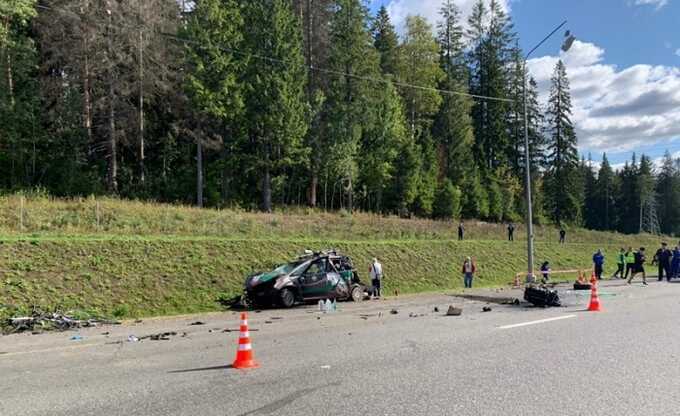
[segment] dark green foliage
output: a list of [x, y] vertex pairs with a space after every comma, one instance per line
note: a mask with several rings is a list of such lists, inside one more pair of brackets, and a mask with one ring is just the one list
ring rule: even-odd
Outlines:
[[[605, 157], [597, 175], [589, 162], [579, 164], [576, 132], [571, 120], [571, 100], [565, 67], [560, 61], [555, 69], [547, 114], [541, 110], [536, 82], [529, 77], [512, 21], [498, 0], [477, 0], [464, 30], [455, 0], [442, 0], [438, 21], [430, 22], [419, 16], [408, 17], [400, 40], [385, 6], [372, 18], [364, 0], [199, 0], [182, 10], [176, 0], [131, 0], [111, 2], [108, 9], [93, 0], [53, 0], [36, 9], [34, 0], [0, 1], [0, 190], [5, 191], [38, 188], [60, 197], [107, 193], [123, 197], [270, 211], [276, 206], [299, 205], [448, 219], [460, 217], [497, 221], [521, 221], [526, 211], [524, 193], [524, 125], [527, 120], [535, 222], [585, 223], [590, 228], [631, 232], [648, 229], [656, 212], [662, 232], [680, 234], [680, 163], [667, 155], [658, 173], [647, 156], [615, 173]], [[468, 93], [509, 100], [473, 98]]]
[[449, 219], [459, 218], [461, 209], [461, 192], [459, 188], [455, 187], [449, 179], [446, 179], [438, 186], [433, 210], [433, 214], [434, 218]]

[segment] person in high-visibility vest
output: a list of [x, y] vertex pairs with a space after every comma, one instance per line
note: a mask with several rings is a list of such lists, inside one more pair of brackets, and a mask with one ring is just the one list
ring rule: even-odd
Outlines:
[[617, 270], [612, 276], [612, 278], [624, 278], [624, 268], [626, 263], [625, 250], [624, 248], [621, 248], [620, 251], [617, 256]]
[[625, 261], [626, 265], [625, 276], [624, 278], [626, 279], [629, 277], [629, 273], [633, 273], [634, 271], [635, 257], [635, 253], [632, 248], [633, 247], [629, 247], [625, 254]]

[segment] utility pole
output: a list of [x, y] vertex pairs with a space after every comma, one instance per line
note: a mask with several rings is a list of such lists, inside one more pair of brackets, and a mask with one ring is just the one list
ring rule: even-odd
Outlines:
[[[535, 281], [534, 272], [534, 263], [533, 258], [534, 250], [533, 237], [533, 229], [532, 196], [531, 187], [531, 169], [528, 130], [527, 90], [526, 68], [528, 60], [532, 53], [568, 22], [565, 20], [532, 49], [529, 52], [524, 59], [523, 90], [524, 112], [525, 153], [525, 180], [526, 198], [527, 214], [526, 218], [527, 228], [527, 274], [526, 279], [527, 283], [531, 283]], [[565, 40], [561, 48], [565, 53], [569, 50], [575, 38], [567, 31], [565, 35]]]

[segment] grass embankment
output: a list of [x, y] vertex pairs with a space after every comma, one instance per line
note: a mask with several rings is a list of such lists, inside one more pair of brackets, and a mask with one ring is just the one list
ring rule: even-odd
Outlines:
[[[25, 311], [34, 305], [45, 309], [78, 310], [104, 316], [135, 317], [219, 310], [218, 298], [240, 294], [244, 275], [286, 260], [306, 249], [338, 248], [353, 257], [363, 277], [370, 258], [379, 257], [385, 266], [387, 292], [397, 289], [405, 293], [462, 288], [460, 264], [464, 255], [476, 256], [480, 270], [476, 284], [487, 286], [506, 285], [516, 273], [524, 269], [526, 256], [520, 229], [515, 243], [505, 242], [505, 227], [486, 223], [467, 223], [467, 237], [477, 239], [463, 242], [451, 241], [455, 224], [424, 220], [408, 220], [364, 214], [349, 216], [302, 211], [265, 215], [232, 210], [209, 210], [106, 199], [98, 202], [92, 199], [68, 201], [39, 198], [26, 200], [24, 204], [23, 233], [15, 203], [17, 196], [0, 200], [0, 232], [3, 243], [0, 247], [0, 315]], [[650, 236], [628, 236], [571, 229], [567, 237], [574, 243], [563, 245], [554, 244], [555, 229], [541, 228], [536, 248], [538, 261], [550, 260], [554, 269], [588, 268], [592, 251], [601, 246], [611, 258], [620, 245], [656, 244], [657, 239]]]

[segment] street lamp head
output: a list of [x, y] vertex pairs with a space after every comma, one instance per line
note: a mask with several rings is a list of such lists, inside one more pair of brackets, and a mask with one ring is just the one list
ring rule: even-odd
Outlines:
[[565, 34], [565, 38], [561, 47], [562, 52], [567, 52], [572, 46], [577, 37], [573, 36], [569, 30], [567, 30]]

